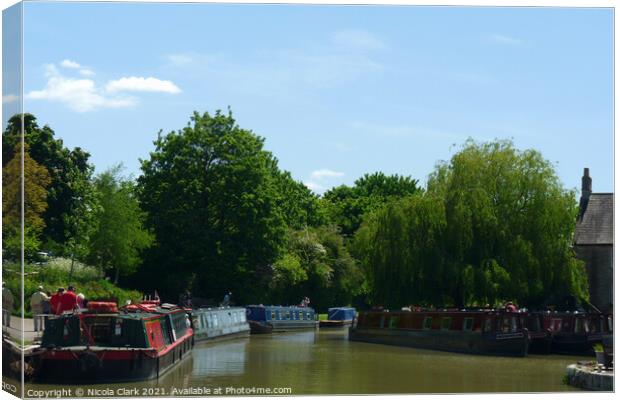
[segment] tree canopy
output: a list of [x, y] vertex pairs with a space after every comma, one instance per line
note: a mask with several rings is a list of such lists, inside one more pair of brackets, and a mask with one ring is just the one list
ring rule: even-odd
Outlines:
[[138, 179], [141, 205], [148, 214], [147, 223], [156, 235], [156, 242], [143, 267], [142, 275], [150, 286], [170, 282], [170, 286], [161, 290], [167, 293], [178, 293], [188, 289], [202, 296], [220, 297], [224, 291], [231, 289], [238, 294], [237, 298], [255, 298], [264, 292], [271, 263], [276, 259], [286, 231], [286, 218], [292, 218], [298, 224], [305, 222], [304, 211], [294, 208], [284, 215], [283, 194], [278, 189], [284, 186], [297, 195], [288, 200], [292, 202], [299, 197], [305, 200], [303, 191], [278, 173], [276, 159], [263, 148], [263, 138], [239, 127], [230, 113], [226, 114], [219, 111], [212, 115], [195, 113], [186, 128], [157, 138], [149, 159], [142, 161], [142, 174]]
[[376, 302], [399, 306], [411, 302], [457, 305], [483, 304], [510, 299], [531, 306], [556, 301], [567, 294], [587, 299], [587, 280], [583, 264], [574, 257], [571, 246], [577, 211], [574, 191], [564, 190], [551, 164], [534, 150], [518, 151], [509, 140], [478, 144], [470, 140], [446, 163], [439, 164], [430, 176], [426, 193], [396, 202], [378, 211], [370, 218], [357, 235], [355, 249], [366, 269]]
[[[91, 155], [78, 147], [71, 150], [65, 147], [61, 139], [56, 139], [54, 131], [48, 126], [39, 127], [35, 116], [27, 113], [23, 115], [24, 131], [24, 141], [29, 147], [29, 154], [35, 162], [47, 169], [51, 180], [47, 190], [47, 207], [42, 216], [45, 225], [42, 235], [42, 240], [57, 251], [64, 252], [62, 244], [66, 243], [68, 238], [75, 235], [71, 227], [66, 224], [67, 219], [74, 211], [79, 208], [84, 194], [80, 192], [87, 184], [93, 169], [88, 160]], [[3, 134], [3, 168], [13, 158], [15, 146], [21, 141], [21, 133], [22, 115], [15, 115], [9, 119], [7, 126]]]
[[356, 180], [353, 187], [342, 185], [334, 188], [326, 192], [323, 197], [332, 221], [338, 225], [343, 235], [350, 236], [356, 232], [362, 222], [364, 216], [388, 202], [420, 191], [417, 180], [407, 176], [393, 175], [388, 176], [381, 172], [367, 174]]

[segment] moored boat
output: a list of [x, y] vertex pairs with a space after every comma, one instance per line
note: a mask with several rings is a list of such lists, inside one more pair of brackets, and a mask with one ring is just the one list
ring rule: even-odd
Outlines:
[[537, 312], [526, 312], [528, 311], [520, 313], [521, 322], [521, 326], [526, 329], [529, 341], [529, 353], [547, 354], [551, 353], [552, 335], [551, 329], [545, 328], [542, 314]]
[[79, 313], [61, 315], [48, 319], [41, 345], [42, 351], [38, 360], [38, 379], [42, 381], [63, 382], [90, 382], [94, 383], [135, 381], [157, 378], [180, 363], [192, 349], [193, 341], [193, 331], [188, 317], [184, 309], [171, 304], [145, 303], [125, 306], [119, 312], [115, 303], [89, 302], [88, 308]]
[[544, 328], [550, 330], [552, 336], [551, 343], [551, 349], [552, 353], [579, 355], [594, 355], [593, 346], [598, 343], [602, 343], [602, 339], [603, 335], [612, 333], [613, 329], [613, 316], [599, 313], [568, 312], [540, 312], [543, 319]]
[[328, 309], [327, 320], [323, 320], [319, 321], [319, 325], [321, 328], [338, 327], [348, 326], [351, 325], [356, 316], [356, 312], [355, 308], [347, 307], [334, 307]]
[[527, 356], [529, 343], [527, 330], [522, 328], [519, 314], [501, 311], [441, 311], [365, 311], [359, 313], [357, 323], [350, 327], [349, 334], [350, 340], [464, 353], [490, 355]]
[[194, 342], [220, 340], [248, 336], [250, 332], [250, 327], [247, 321], [245, 308], [239, 307], [219, 307], [215, 308], [204, 308], [192, 309], [190, 313], [192, 320], [192, 325], [194, 332]]
[[307, 329], [313, 329], [317, 327], [318, 323], [315, 319], [315, 310], [309, 307], [285, 306], [276, 306], [250, 305], [246, 307], [247, 313], [247, 318], [250, 324], [251, 334], [262, 333], [281, 332], [290, 330]]

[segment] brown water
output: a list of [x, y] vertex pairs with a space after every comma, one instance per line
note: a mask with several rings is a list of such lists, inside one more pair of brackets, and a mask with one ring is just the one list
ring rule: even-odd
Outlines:
[[[348, 341], [346, 329], [324, 330], [266, 335], [254, 335], [250, 338], [196, 345], [191, 356], [160, 379], [136, 383], [82, 386], [83, 396], [88, 396], [87, 388], [106, 390], [109, 397], [121, 395], [127, 390], [135, 388], [140, 395], [191, 395], [181, 391], [186, 388], [201, 390], [210, 389], [212, 396], [217, 388], [221, 388], [221, 394], [237, 394], [249, 388], [290, 388], [293, 395], [314, 394], [450, 393], [493, 392], [555, 392], [575, 390], [561, 382], [567, 365], [584, 357], [532, 355], [524, 358], [514, 358], [467, 355]], [[47, 390], [55, 386], [28, 384], [26, 389]], [[76, 386], [65, 386], [75, 393]]]

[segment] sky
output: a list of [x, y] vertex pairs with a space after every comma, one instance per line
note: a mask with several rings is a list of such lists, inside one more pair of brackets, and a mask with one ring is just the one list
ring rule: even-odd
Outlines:
[[[379, 172], [412, 176], [424, 184], [438, 161], [448, 160], [470, 136], [475, 140], [512, 139], [519, 149], [536, 149], [553, 164], [566, 189], [579, 189], [584, 166], [590, 168], [594, 192], [613, 192], [613, 13], [611, 9], [275, 5], [197, 4], [31, 3], [24, 4], [24, 110], [35, 114], [40, 125], [48, 124], [69, 148], [78, 146], [89, 151], [97, 173], [122, 161], [126, 174], [140, 175], [140, 158], [147, 158], [160, 129], [165, 133], [185, 127], [192, 113], [231, 109], [239, 125], [265, 138], [265, 148], [278, 157], [279, 165], [319, 194], [336, 185], [351, 184], [364, 173]], [[3, 92], [3, 106], [14, 103], [19, 93]]]

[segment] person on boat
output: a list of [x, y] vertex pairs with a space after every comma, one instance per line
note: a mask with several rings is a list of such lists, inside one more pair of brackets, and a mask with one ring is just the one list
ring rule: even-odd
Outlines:
[[59, 287], [56, 293], [50, 297], [50, 313], [54, 314], [58, 314], [58, 309], [60, 304], [60, 300], [65, 290], [63, 287]]
[[224, 297], [223, 301], [222, 302], [222, 306], [229, 306], [231, 301], [232, 292], [229, 291]]
[[75, 288], [73, 286], [69, 286], [66, 291], [62, 294], [56, 314], [60, 315], [61, 314], [67, 311], [74, 311], [77, 307], [77, 296], [75, 292]]
[[3, 326], [10, 327], [11, 312], [13, 308], [14, 304], [14, 299], [11, 290], [6, 286], [5, 282], [2, 282], [2, 314]]
[[517, 308], [516, 305], [511, 302], [507, 302], [509, 303], [506, 303], [505, 310], [508, 312], [517, 312]]
[[81, 293], [79, 293], [76, 299], [78, 308], [81, 309], [85, 308], [86, 298], [85, 300], [85, 295]]
[[35, 332], [41, 331], [43, 327], [44, 302], [48, 300], [48, 298], [44, 290], [43, 286], [38, 286], [37, 291], [31, 296], [30, 303], [32, 313], [33, 317], [34, 329]]

